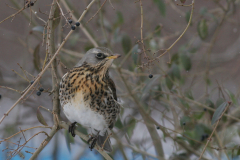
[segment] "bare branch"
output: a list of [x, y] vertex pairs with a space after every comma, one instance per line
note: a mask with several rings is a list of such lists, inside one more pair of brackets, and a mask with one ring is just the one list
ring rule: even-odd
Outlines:
[[106, 2], [108, 0], [105, 0], [101, 6], [95, 14], [88, 20], [86, 24], [88, 24], [99, 12], [102, 8]]

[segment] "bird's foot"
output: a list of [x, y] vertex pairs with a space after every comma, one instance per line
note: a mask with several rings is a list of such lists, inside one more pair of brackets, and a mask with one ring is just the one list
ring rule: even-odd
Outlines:
[[[91, 136], [88, 140], [87, 142], [90, 143], [90, 146], [89, 146], [90, 150], [92, 151], [93, 148], [95, 147], [97, 141], [97, 136]], [[90, 142], [91, 142], [91, 143]]]
[[75, 124], [78, 122], [76, 122], [72, 123], [69, 127], [69, 131], [68, 129], [69, 133], [71, 133], [72, 136], [75, 137], [74, 128], [75, 130]]

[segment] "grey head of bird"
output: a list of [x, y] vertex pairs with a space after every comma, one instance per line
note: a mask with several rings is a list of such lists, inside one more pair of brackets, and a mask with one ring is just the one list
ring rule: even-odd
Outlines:
[[89, 50], [87, 52], [84, 56], [77, 64], [75, 67], [79, 67], [83, 65], [87, 65], [92, 68], [99, 70], [104, 70], [104, 71], [108, 70], [108, 69], [111, 65], [114, 59], [118, 58], [122, 55], [118, 54], [113, 54], [113, 53], [110, 49], [103, 47], [97, 47]]

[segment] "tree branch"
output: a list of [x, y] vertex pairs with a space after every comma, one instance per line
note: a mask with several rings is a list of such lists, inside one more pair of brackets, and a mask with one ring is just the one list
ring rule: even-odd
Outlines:
[[[112, 160], [112, 159], [105, 151], [100, 148], [102, 147], [100, 147], [96, 144], [94, 148], [95, 149], [107, 160]], [[74, 130], [74, 133], [84, 140], [86, 141], [90, 138], [88, 136], [76, 130]], [[67, 130], [68, 130], [69, 125], [65, 122], [63, 121], [62, 120], [59, 124], [61, 128], [63, 128]]]
[[[56, 68], [57, 66], [56, 59], [53, 59], [53, 62], [51, 63], [52, 77], [52, 89], [54, 93], [53, 94], [53, 115], [54, 125], [48, 137], [45, 139], [34, 153], [30, 159], [35, 159], [52, 138], [59, 129], [58, 125], [58, 121], [60, 112], [59, 105], [58, 86], [56, 74]], [[58, 8], [57, 2], [58, 1], [54, 0], [53, 1], [50, 12], [49, 17], [48, 25], [47, 30], [47, 34], [46, 47], [47, 55], [53, 56], [55, 51], [54, 36], [54, 21], [55, 11], [60, 8]]]
[[58, 130], [57, 126], [54, 125], [53, 128], [50, 133], [48, 137], [42, 142], [38, 148], [33, 154], [29, 160], [35, 160], [36, 158], [39, 154], [45, 147], [50, 141]]

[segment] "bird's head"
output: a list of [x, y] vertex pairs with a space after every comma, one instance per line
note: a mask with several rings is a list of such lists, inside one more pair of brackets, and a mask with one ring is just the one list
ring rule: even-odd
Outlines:
[[98, 48], [93, 48], [88, 51], [87, 52], [84, 56], [78, 63], [76, 66], [76, 67], [80, 66], [84, 64], [90, 65], [92, 67], [105, 70], [109, 70], [108, 69], [111, 65], [114, 59], [115, 59], [121, 56], [120, 54], [113, 54], [113, 53], [110, 49], [103, 47], [96, 47]]

